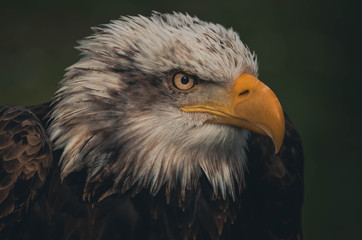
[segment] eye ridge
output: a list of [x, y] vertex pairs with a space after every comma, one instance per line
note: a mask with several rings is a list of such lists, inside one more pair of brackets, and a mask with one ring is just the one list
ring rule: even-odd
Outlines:
[[194, 88], [198, 83], [197, 78], [191, 75], [182, 72], [178, 72], [174, 74], [172, 78], [172, 85], [177, 91], [186, 92], [187, 92]]

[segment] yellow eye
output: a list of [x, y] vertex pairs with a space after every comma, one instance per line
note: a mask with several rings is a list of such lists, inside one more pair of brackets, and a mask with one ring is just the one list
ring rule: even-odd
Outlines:
[[182, 91], [186, 91], [190, 90], [196, 86], [197, 84], [197, 80], [193, 77], [189, 75], [182, 73], [177, 73], [173, 76], [172, 81], [172, 83], [174, 87], [178, 90]]

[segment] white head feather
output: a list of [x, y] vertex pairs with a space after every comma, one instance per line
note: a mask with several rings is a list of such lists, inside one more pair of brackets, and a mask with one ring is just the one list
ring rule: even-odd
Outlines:
[[220, 25], [201, 21], [195, 17], [178, 13], [170, 14], [155, 13], [150, 17], [125, 17], [99, 28], [95, 28], [95, 34], [80, 42], [79, 48], [83, 56], [80, 61], [70, 67], [55, 96], [54, 106], [51, 117], [52, 121], [49, 132], [56, 149], [64, 149], [60, 162], [62, 179], [72, 173], [86, 168], [88, 189], [94, 188], [106, 179], [113, 183], [108, 193], [126, 190], [131, 187], [148, 188], [155, 195], [164, 185], [169, 191], [179, 183], [182, 194], [187, 189], [197, 187], [199, 177], [205, 173], [216, 194], [220, 193], [225, 198], [228, 192], [234, 198], [235, 188], [240, 190], [243, 183], [246, 164], [245, 148], [247, 144], [248, 131], [229, 126], [204, 123], [211, 116], [204, 114], [184, 113], [177, 107], [203, 97], [196, 95], [174, 95], [168, 87], [169, 73], [176, 70], [194, 74], [201, 79], [225, 86], [230, 86], [237, 77], [246, 72], [257, 75], [257, 67], [256, 58], [240, 40], [237, 34], [231, 29], [226, 29]]

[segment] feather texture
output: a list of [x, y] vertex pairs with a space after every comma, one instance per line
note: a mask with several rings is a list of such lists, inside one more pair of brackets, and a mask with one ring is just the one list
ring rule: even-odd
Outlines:
[[0, 230], [6, 225], [16, 220], [20, 216], [24, 214], [31, 201], [35, 198], [39, 190], [45, 182], [52, 159], [52, 151], [46, 134], [44, 128], [38, 118], [30, 111], [22, 107], [14, 106], [2, 106], [0, 109]]
[[[30, 236], [37, 239], [171, 239], [243, 239], [247, 240], [258, 239], [301, 239], [301, 212], [303, 189], [303, 155], [299, 137], [288, 117], [286, 123], [286, 134], [284, 143], [279, 153], [275, 156], [272, 141], [266, 137], [251, 133], [248, 143], [248, 170], [245, 177], [245, 187], [241, 193], [237, 194], [234, 201], [229, 197], [225, 199], [214, 194], [212, 187], [205, 175], [200, 175], [198, 187], [193, 190], [186, 190], [185, 194], [181, 194], [180, 185], [166, 195], [167, 190], [164, 186], [156, 195], [151, 195], [148, 189], [140, 189], [136, 195], [132, 194], [132, 189], [122, 194], [114, 194], [104, 198], [100, 203], [91, 203], [82, 200], [81, 192], [84, 188], [87, 173], [83, 171], [70, 174], [62, 183], [58, 166], [61, 151], [54, 152], [54, 158], [47, 182], [43, 189], [29, 209], [22, 222], [14, 225], [10, 224], [0, 234], [1, 238], [18, 239], [26, 239]], [[38, 112], [44, 123], [48, 120], [44, 115], [44, 111], [48, 111], [48, 107], [45, 105], [31, 109]], [[103, 182], [105, 188], [108, 189], [107, 182]], [[24, 187], [32, 189], [32, 185]]]
[[[217, 126], [204, 123], [213, 116], [183, 113], [177, 107], [209, 96], [210, 92], [179, 95], [170, 89], [170, 72], [182, 70], [194, 74], [208, 83], [209, 91], [219, 91], [218, 86], [232, 85], [235, 78], [242, 73], [248, 72], [257, 75], [257, 65], [255, 57], [241, 41], [235, 32], [220, 25], [204, 22], [196, 18], [181, 14], [154, 14], [149, 19], [141, 16], [120, 19], [95, 30], [95, 34], [81, 42], [78, 48], [84, 56], [79, 62], [68, 68], [67, 74], [55, 96], [54, 107], [51, 114], [52, 123], [49, 132], [56, 149], [64, 149], [61, 159], [61, 175], [63, 179], [71, 173], [86, 168], [88, 172], [85, 197], [90, 198], [108, 195], [118, 191], [124, 192], [134, 185], [138, 189], [148, 186], [154, 196], [164, 184], [171, 190], [180, 180], [182, 191], [196, 186], [200, 175], [204, 172], [213, 187], [215, 194], [221, 194], [225, 200], [227, 193], [234, 198], [235, 192], [240, 191], [244, 180], [244, 172], [246, 164], [245, 149], [248, 131], [228, 126]], [[114, 182], [113, 186], [102, 194], [98, 189], [105, 189], [97, 184], [105, 179]]]
[[[301, 239], [301, 210], [303, 195], [303, 155], [300, 139], [290, 120], [286, 117], [286, 134], [280, 152], [276, 155], [270, 139], [237, 127], [209, 123], [215, 117], [210, 113], [183, 113], [178, 107], [210, 100], [210, 95], [221, 95], [230, 90], [236, 77], [246, 73], [257, 75], [256, 57], [241, 41], [233, 30], [179, 13], [161, 14], [154, 12], [151, 17], [124, 17], [101, 27], [94, 28], [95, 33], [80, 42], [81, 60], [68, 68], [52, 103], [29, 107], [7, 106], [0, 108], [0, 239], [193, 239]], [[181, 71], [195, 77], [200, 84], [190, 92], [179, 92], [170, 85], [172, 75]], [[224, 103], [225, 99], [220, 98], [218, 103]]]

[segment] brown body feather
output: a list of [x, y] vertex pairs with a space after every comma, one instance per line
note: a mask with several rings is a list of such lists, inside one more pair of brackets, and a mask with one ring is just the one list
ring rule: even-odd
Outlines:
[[[44, 129], [48, 121], [47, 114], [50, 109], [48, 104], [38, 106], [29, 108], [36, 114], [38, 118], [29, 110], [19, 107], [0, 107], [0, 148], [1, 178], [0, 221], [3, 227], [0, 235], [0, 239], [247, 239], [301, 239], [301, 210], [303, 195], [303, 157], [300, 140], [291, 122], [286, 118], [286, 134], [283, 146], [278, 154], [274, 154], [272, 142], [266, 137], [254, 134], [249, 138], [248, 163], [244, 190], [233, 200], [228, 198], [224, 199], [215, 195], [210, 184], [205, 176], [200, 176], [198, 188], [187, 190], [184, 196], [177, 187], [169, 193], [164, 187], [154, 197], [147, 188], [134, 192], [132, 188], [123, 194], [114, 194], [97, 203], [83, 200], [83, 192], [85, 185], [86, 171], [71, 173], [61, 182], [58, 163], [62, 150], [54, 152], [52, 161], [52, 155]], [[102, 186], [107, 190], [113, 182], [103, 181]], [[44, 186], [42, 187], [50, 162], [51, 166]], [[10, 167], [8, 163], [9, 159], [16, 162]]]
[[9, 224], [12, 224], [22, 217], [34, 198], [45, 182], [52, 159], [52, 151], [46, 134], [43, 126], [39, 119], [29, 110], [25, 108], [17, 106], [4, 106], [0, 108], [0, 220], [0, 230]]

